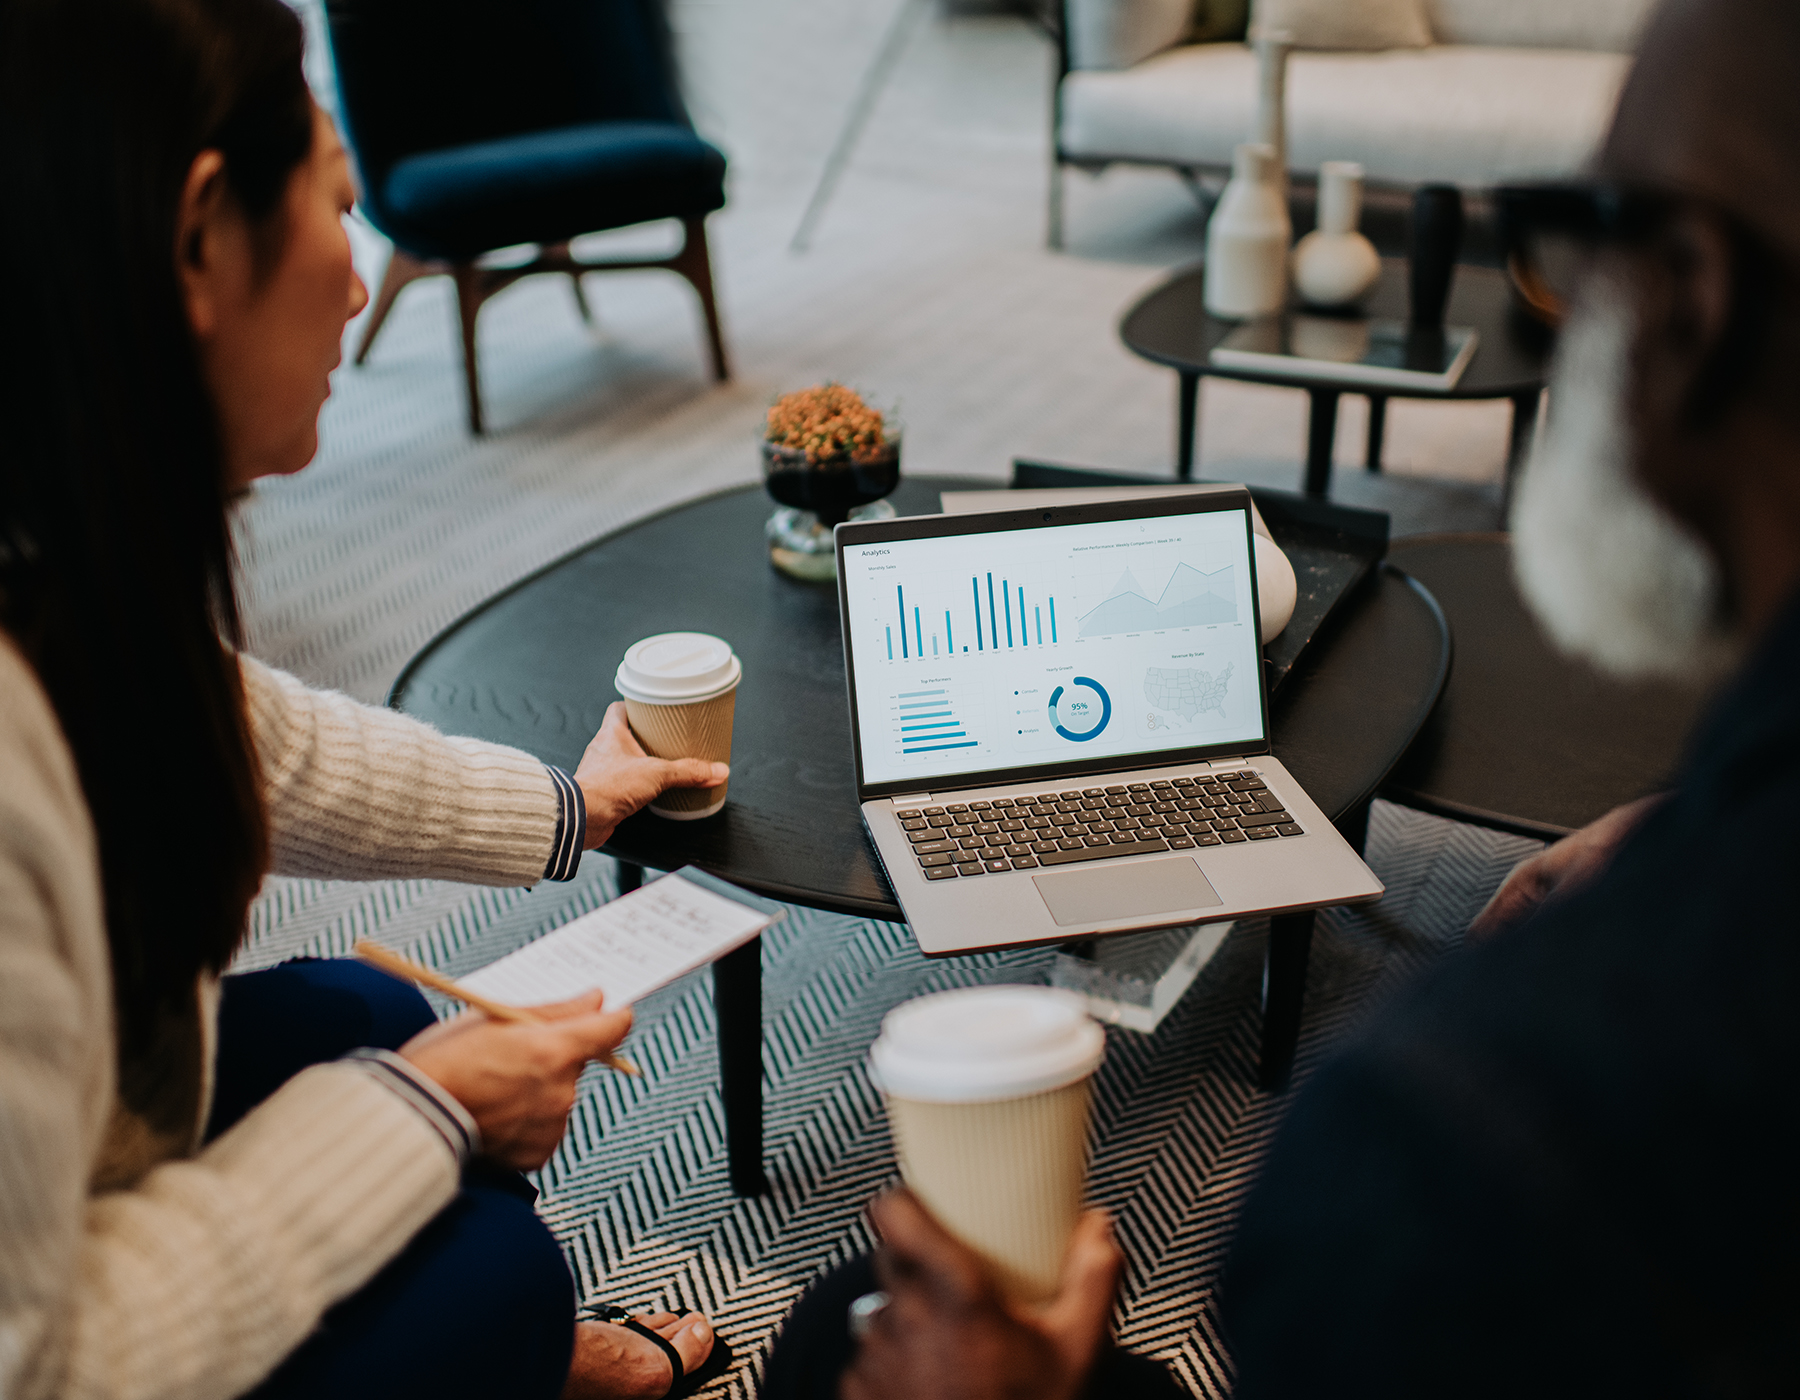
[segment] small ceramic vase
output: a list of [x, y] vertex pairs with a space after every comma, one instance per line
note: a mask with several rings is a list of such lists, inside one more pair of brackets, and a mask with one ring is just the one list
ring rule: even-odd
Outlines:
[[1267, 144], [1249, 143], [1236, 148], [1233, 175], [1221, 194], [1208, 225], [1204, 277], [1204, 305], [1211, 315], [1232, 319], [1247, 318], [1279, 312], [1286, 303], [1288, 258], [1292, 229], [1287, 207], [1278, 183], [1275, 152]]
[[1285, 200], [1288, 191], [1288, 153], [1285, 117], [1285, 94], [1288, 60], [1294, 46], [1290, 31], [1258, 28], [1250, 36], [1257, 58], [1259, 95], [1255, 141], [1270, 146], [1274, 152], [1277, 181]]
[[1380, 258], [1372, 243], [1358, 231], [1362, 201], [1363, 167], [1353, 162], [1326, 162], [1320, 168], [1318, 202], [1318, 228], [1301, 239], [1294, 252], [1294, 280], [1301, 297], [1307, 304], [1324, 308], [1345, 307], [1355, 302], [1377, 282], [1381, 269]]

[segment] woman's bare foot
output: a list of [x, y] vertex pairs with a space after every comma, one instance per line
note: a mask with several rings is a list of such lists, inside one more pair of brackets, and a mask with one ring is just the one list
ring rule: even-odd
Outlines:
[[[668, 1358], [654, 1343], [621, 1325], [584, 1319], [576, 1324], [575, 1349], [562, 1400], [658, 1400], [669, 1391], [673, 1378]], [[713, 1333], [709, 1321], [696, 1311], [681, 1315], [665, 1312], [635, 1315], [634, 1320], [667, 1340], [681, 1357], [685, 1374], [691, 1374], [705, 1361], [713, 1346]]]

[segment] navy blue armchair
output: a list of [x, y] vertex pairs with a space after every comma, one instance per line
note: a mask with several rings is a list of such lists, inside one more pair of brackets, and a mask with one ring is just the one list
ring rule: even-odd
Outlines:
[[[581, 315], [590, 316], [580, 281], [585, 273], [663, 267], [686, 278], [700, 297], [715, 378], [729, 377], [706, 244], [705, 216], [723, 206], [725, 157], [695, 134], [679, 95], [668, 27], [657, 0], [325, 0], [345, 136], [358, 171], [363, 211], [395, 248], [355, 358], [361, 365], [401, 289], [423, 275], [452, 275], [458, 295], [471, 431], [483, 431], [474, 328], [481, 303], [520, 277], [547, 272], [570, 275]], [[663, 260], [582, 262], [572, 256], [568, 242], [580, 235], [669, 217], [683, 221], [685, 242], [677, 254]], [[483, 267], [482, 254], [520, 244], [537, 245], [536, 257], [517, 266]]]

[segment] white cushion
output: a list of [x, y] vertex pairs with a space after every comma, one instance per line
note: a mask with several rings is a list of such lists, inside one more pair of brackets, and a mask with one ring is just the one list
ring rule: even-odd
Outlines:
[[[1511, 180], [1568, 176], [1584, 167], [1604, 135], [1631, 60], [1623, 55], [1595, 52], [1441, 46], [1385, 53], [1295, 53], [1289, 62], [1287, 118], [1291, 168], [1312, 173], [1326, 160], [1360, 161], [1371, 180], [1403, 184], [1442, 181], [1480, 187]], [[1178, 47], [1124, 73], [1070, 73], [1062, 87], [1061, 147], [1075, 158], [1126, 158], [1223, 167], [1254, 127], [1257, 65], [1251, 49], [1238, 43]]]
[[1639, 35], [1659, 0], [1426, 0], [1433, 30], [1442, 43], [1530, 47], [1568, 48], [1625, 53], [1635, 52]]
[[1255, 0], [1250, 18], [1253, 29], [1285, 32], [1299, 49], [1376, 51], [1403, 48], [1418, 48], [1431, 44], [1434, 38], [1421, 0]]
[[1194, 13], [1194, 0], [1067, 0], [1066, 11], [1070, 64], [1076, 70], [1112, 70], [1126, 68], [1187, 38]]

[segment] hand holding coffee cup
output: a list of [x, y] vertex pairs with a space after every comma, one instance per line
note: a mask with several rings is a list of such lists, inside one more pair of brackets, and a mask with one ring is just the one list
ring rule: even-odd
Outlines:
[[[1083, 1214], [1068, 1249], [1057, 1296], [1040, 1304], [1011, 1304], [1000, 1293], [982, 1260], [943, 1228], [903, 1187], [872, 1202], [869, 1215], [883, 1243], [874, 1263], [882, 1291], [851, 1304], [851, 1331], [859, 1343], [841, 1382], [841, 1400], [915, 1400], [919, 1397], [1031, 1396], [1035, 1400], [1069, 1400], [1102, 1393], [1089, 1384], [1110, 1338], [1112, 1313], [1124, 1262], [1104, 1211]], [[859, 1312], [867, 1323], [858, 1331]]]
[[[741, 664], [726, 641], [706, 634], [683, 632], [652, 635], [629, 648], [616, 673], [615, 685], [622, 697], [630, 732], [648, 755], [667, 760], [701, 760], [722, 767], [730, 758], [736, 689], [742, 674]], [[726, 799], [726, 784], [720, 780], [717, 786], [668, 786], [647, 803], [652, 813], [677, 820], [695, 820], [721, 811]]]
[[991, 986], [936, 994], [905, 1003], [888, 1014], [871, 1052], [872, 1076], [886, 1098], [902, 1175], [907, 1185], [940, 1225], [982, 1259], [1002, 1293], [1013, 1302], [1036, 1303], [1056, 1295], [1068, 1247], [1079, 1222], [1086, 1176], [1091, 1078], [1104, 1057], [1105, 1035], [1076, 995], [1043, 986]]
[[730, 771], [726, 763], [697, 758], [663, 759], [648, 755], [630, 727], [624, 703], [615, 701], [609, 708], [601, 728], [587, 748], [573, 776], [582, 793], [586, 807], [587, 823], [584, 848], [593, 850], [606, 842], [620, 822], [673, 789], [689, 788], [711, 797], [722, 791]]

